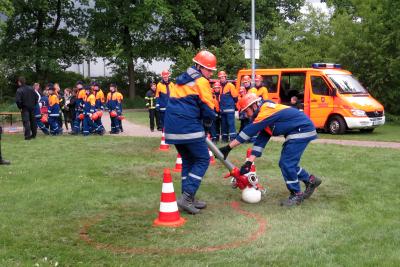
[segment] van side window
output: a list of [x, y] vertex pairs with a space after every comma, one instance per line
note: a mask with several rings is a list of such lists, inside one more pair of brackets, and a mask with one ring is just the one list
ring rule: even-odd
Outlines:
[[278, 76], [279, 75], [262, 75], [263, 79], [263, 83], [267, 88], [269, 93], [275, 93], [277, 92]]
[[284, 72], [281, 76], [280, 89], [279, 96], [281, 100], [281, 103], [286, 105], [290, 104], [290, 99], [294, 96], [296, 96], [301, 103], [304, 102], [304, 90], [305, 86], [306, 74], [305, 72]]
[[329, 95], [329, 88], [325, 82], [322, 77], [318, 76], [311, 76], [312, 91], [314, 94], [321, 95]]

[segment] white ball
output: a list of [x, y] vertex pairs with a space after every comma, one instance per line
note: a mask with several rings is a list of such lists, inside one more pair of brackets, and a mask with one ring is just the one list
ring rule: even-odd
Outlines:
[[257, 203], [261, 201], [261, 191], [253, 187], [247, 187], [243, 190], [242, 191], [242, 200], [245, 202], [253, 204]]

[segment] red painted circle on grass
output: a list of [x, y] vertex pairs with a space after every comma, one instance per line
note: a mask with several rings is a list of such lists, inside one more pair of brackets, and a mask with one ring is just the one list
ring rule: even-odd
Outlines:
[[99, 214], [85, 222], [79, 233], [80, 237], [83, 241], [97, 249], [106, 250], [115, 253], [138, 254], [175, 254], [198, 253], [204, 253], [236, 248], [246, 245], [256, 240], [265, 233], [267, 225], [266, 219], [258, 214], [249, 212], [241, 209], [239, 202], [230, 202], [232, 203], [227, 203], [234, 211], [248, 218], [255, 219], [258, 225], [255, 231], [251, 233], [247, 237], [223, 244], [219, 245], [197, 248], [165, 248], [143, 247], [122, 247], [104, 243], [98, 242], [91, 238], [88, 233], [90, 228], [102, 220], [107, 214]]

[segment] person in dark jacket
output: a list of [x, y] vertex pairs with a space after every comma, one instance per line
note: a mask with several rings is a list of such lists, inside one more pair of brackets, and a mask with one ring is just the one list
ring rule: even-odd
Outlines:
[[145, 94], [146, 106], [147, 107], [149, 112], [150, 125], [150, 129], [153, 133], [155, 124], [154, 121], [156, 121], [156, 126], [158, 130], [159, 128], [159, 113], [156, 109], [156, 96], [155, 98], [156, 90], [156, 83], [152, 82], [151, 85], [151, 89], [147, 91], [146, 96]]
[[17, 83], [19, 87], [16, 93], [16, 103], [21, 112], [22, 119], [24, 128], [24, 134], [25, 140], [29, 140], [36, 137], [37, 131], [37, 126], [34, 111], [35, 107], [38, 102], [38, 96], [35, 92], [32, 87], [26, 85], [26, 81], [24, 77], [18, 77]]

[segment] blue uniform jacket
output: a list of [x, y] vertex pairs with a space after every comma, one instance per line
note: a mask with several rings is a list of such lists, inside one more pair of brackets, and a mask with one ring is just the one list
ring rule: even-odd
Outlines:
[[278, 136], [282, 135], [286, 137], [286, 141], [295, 139], [299, 141], [304, 140], [312, 140], [317, 138], [316, 130], [312, 122], [303, 112], [285, 105], [277, 104], [269, 100], [268, 100], [263, 103], [259, 109], [257, 116], [252, 123], [248, 125], [237, 135], [236, 140], [242, 143], [248, 140], [253, 136], [258, 135], [252, 150], [252, 154], [259, 158], [261, 155], [263, 150], [270, 139], [271, 136]]
[[205, 139], [205, 133], [203, 123], [210, 124], [215, 118], [214, 106], [213, 99], [209, 82], [196, 68], [192, 67], [177, 78], [177, 84], [170, 90], [170, 96], [164, 119], [165, 127], [165, 134], [166, 142], [170, 144], [180, 144], [197, 142]]

